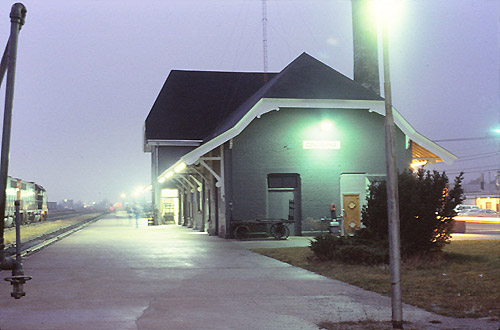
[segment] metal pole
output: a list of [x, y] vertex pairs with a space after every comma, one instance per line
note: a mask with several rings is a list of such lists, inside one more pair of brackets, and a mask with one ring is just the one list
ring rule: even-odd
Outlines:
[[159, 171], [159, 146], [155, 145], [157, 146], [153, 146], [152, 153], [152, 171], [151, 175], [152, 193], [151, 191], [152, 197], [153, 221], [154, 226], [159, 224], [158, 218], [161, 211], [161, 192], [160, 185], [158, 181]]
[[[15, 203], [15, 209], [16, 229], [16, 263], [21, 264], [21, 233], [20, 229], [21, 225], [20, 206], [20, 200], [16, 200]], [[16, 275], [20, 275], [18, 274], [13, 274]]]
[[386, 154], [387, 184], [388, 216], [389, 244], [391, 283], [392, 324], [394, 329], [403, 329], [402, 314], [401, 273], [400, 233], [399, 208], [398, 185], [398, 176], [394, 151], [395, 149], [395, 128], [392, 110], [392, 101], [390, 75], [389, 60], [389, 51], [387, 22], [383, 22], [382, 32], [383, 44], [384, 82], [385, 112], [385, 132]]
[[10, 15], [11, 21], [11, 28], [8, 46], [7, 71], [6, 92], [2, 139], [2, 146], [0, 164], [0, 245], [0, 262], [4, 263], [5, 259], [4, 248], [4, 224], [6, 200], [6, 188], [8, 172], [8, 168], [10, 145], [10, 138], [12, 115], [15, 74], [15, 70], [17, 55], [18, 35], [21, 28], [24, 23], [27, 10], [24, 5], [20, 3], [16, 3], [12, 7]]
[[0, 67], [0, 87], [3, 80], [3, 79], [7, 70], [7, 64], [8, 52], [9, 42], [8, 40], [1, 60]]
[[267, 32], [267, 7], [266, 0], [262, 0], [262, 11], [263, 33], [263, 54], [264, 76], [264, 82], [267, 83], [268, 61]]

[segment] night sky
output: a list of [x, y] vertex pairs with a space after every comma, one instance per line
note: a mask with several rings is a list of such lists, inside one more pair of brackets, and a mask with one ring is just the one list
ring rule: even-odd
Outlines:
[[[131, 194], [137, 187], [150, 184], [150, 154], [142, 151], [144, 121], [171, 69], [231, 71], [263, 71], [262, 0], [184, 0], [180, 1], [84, 0], [23, 1], [28, 11], [25, 25], [20, 33], [12, 132], [9, 175], [44, 185], [50, 202], [65, 198], [84, 201], [118, 200], [121, 193]], [[492, 177], [500, 167], [499, 139], [474, 139], [489, 136], [500, 119], [500, 84], [499, 41], [500, 1], [490, 0], [403, 1], [390, 35], [391, 75], [394, 105], [416, 130], [432, 140], [461, 140], [437, 142], [460, 158], [453, 166], [437, 165], [435, 169], [444, 170], [452, 176], [464, 169], [471, 180], [483, 173]], [[277, 72], [305, 51], [352, 79], [353, 65], [350, 0], [267, 0], [269, 72]], [[10, 3], [3, 1], [0, 7], [0, 41], [3, 49], [10, 31]], [[3, 105], [6, 82], [0, 90]]]

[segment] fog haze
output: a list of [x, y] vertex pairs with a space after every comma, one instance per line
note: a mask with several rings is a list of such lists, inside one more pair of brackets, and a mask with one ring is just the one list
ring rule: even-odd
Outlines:
[[[107, 1], [35, 0], [23, 2], [29, 11], [19, 39], [9, 174], [30, 181], [35, 181], [46, 188], [49, 202], [65, 198], [85, 201], [118, 200], [121, 193], [129, 194], [138, 187], [150, 185], [150, 155], [142, 151], [144, 121], [171, 69], [234, 71], [263, 71], [262, 38], [262, 9], [260, 0]], [[499, 21], [500, 3], [492, 0], [437, 0], [433, 1], [403, 1], [403, 10], [390, 36], [391, 72], [394, 105], [416, 130], [432, 140], [485, 137], [500, 120]], [[269, 72], [277, 72], [305, 51], [352, 79], [353, 68], [352, 37], [350, 1], [267, 0]], [[435, 166], [452, 174], [465, 169], [469, 178], [500, 169], [499, 140], [469, 140], [438, 143], [462, 159], [451, 166]], [[0, 42], [5, 46], [10, 30], [9, 14], [12, 3], [3, 2], [0, 8]], [[3, 102], [5, 86], [1, 88]]]

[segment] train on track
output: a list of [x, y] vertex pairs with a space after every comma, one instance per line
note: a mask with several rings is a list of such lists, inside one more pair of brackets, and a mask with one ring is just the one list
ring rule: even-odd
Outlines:
[[6, 189], [5, 224], [6, 228], [15, 225], [15, 200], [21, 200], [20, 208], [21, 224], [27, 224], [46, 220], [48, 214], [47, 205], [46, 190], [40, 185], [33, 182], [29, 182], [8, 176], [7, 180]]

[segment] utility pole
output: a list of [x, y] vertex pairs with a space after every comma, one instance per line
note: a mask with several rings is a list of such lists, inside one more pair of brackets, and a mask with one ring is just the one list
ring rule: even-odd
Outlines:
[[266, 0], [262, 0], [262, 13], [263, 35], [263, 56], [264, 76], [264, 80], [266, 84], [267, 82], [268, 63], [268, 59], [267, 38], [267, 4]]
[[402, 308], [401, 271], [400, 230], [399, 206], [398, 183], [398, 176], [394, 151], [395, 149], [395, 130], [394, 119], [392, 111], [392, 100], [389, 61], [388, 25], [385, 19], [382, 23], [383, 60], [384, 70], [384, 87], [385, 109], [385, 132], [386, 154], [387, 186], [388, 216], [389, 242], [390, 267], [391, 289], [392, 324], [394, 329], [403, 329]]

